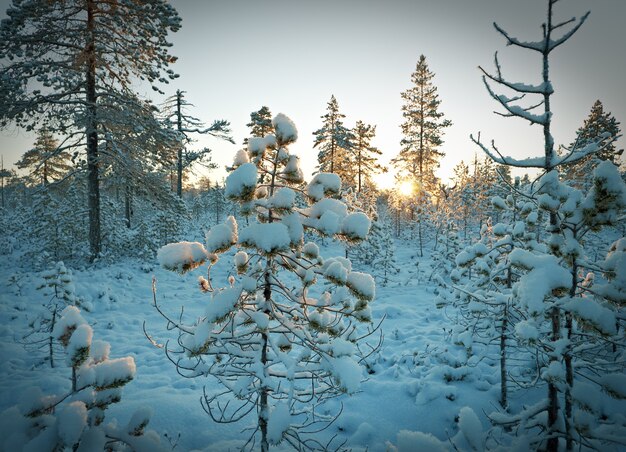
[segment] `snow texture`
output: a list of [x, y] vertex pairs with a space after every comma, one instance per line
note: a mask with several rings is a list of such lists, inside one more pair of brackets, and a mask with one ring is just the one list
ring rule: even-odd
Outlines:
[[213, 226], [206, 234], [206, 245], [209, 252], [215, 253], [224, 251], [237, 242], [238, 234], [237, 236], [238, 230], [237, 223], [234, 217], [229, 216], [225, 223]]
[[370, 274], [359, 272], [350, 272], [347, 278], [346, 285], [357, 298], [363, 299], [369, 301], [373, 300], [375, 297], [375, 282], [373, 278]]
[[225, 184], [225, 196], [230, 199], [241, 200], [248, 200], [252, 198], [257, 182], [257, 167], [252, 163], [244, 163], [229, 174], [226, 179]]
[[63, 406], [58, 415], [57, 422], [58, 433], [60, 438], [65, 446], [70, 447], [74, 446], [79, 440], [84, 428], [87, 424], [87, 409], [84, 403], [80, 401], [74, 401]]
[[341, 179], [337, 174], [331, 173], [320, 173], [315, 175], [306, 188], [306, 194], [315, 201], [321, 200], [326, 196], [335, 196], [339, 194], [341, 190]]
[[275, 445], [281, 442], [284, 432], [286, 432], [290, 425], [291, 421], [291, 416], [289, 406], [285, 403], [278, 403], [271, 412], [269, 418], [267, 426], [268, 443]]
[[525, 250], [517, 248], [510, 253], [510, 260], [513, 265], [523, 268], [530, 271], [521, 277], [519, 282], [515, 284], [515, 290], [522, 306], [526, 307], [531, 315], [537, 315], [543, 313], [545, 309], [544, 301], [555, 289], [566, 290], [571, 282], [571, 275], [566, 269], [560, 266], [557, 258], [552, 255], [535, 255]]
[[341, 225], [341, 233], [352, 239], [363, 240], [367, 237], [371, 224], [369, 217], [365, 214], [361, 212], [355, 212], [345, 217]]
[[431, 434], [427, 433], [417, 432], [405, 430], [401, 430], [397, 435], [397, 452], [415, 452], [419, 451], [438, 452], [447, 452], [448, 450], [445, 443], [441, 441]]
[[274, 126], [276, 138], [279, 144], [282, 145], [288, 144], [297, 141], [297, 130], [295, 125], [285, 114], [279, 113], [274, 117], [272, 121], [272, 125]]
[[214, 293], [211, 302], [209, 303], [205, 312], [206, 320], [210, 323], [215, 322], [225, 316], [233, 310], [242, 292], [242, 287], [233, 287], [231, 288], [227, 288], [221, 291]]
[[288, 228], [283, 223], [257, 223], [244, 228], [240, 233], [239, 237], [240, 243], [246, 246], [253, 247], [269, 254], [288, 250], [291, 242]]
[[157, 259], [162, 267], [172, 270], [181, 271], [190, 267], [194, 267], [203, 263], [207, 258], [209, 254], [203, 245], [198, 242], [187, 242], [186, 241], [166, 245], [160, 248], [157, 253]]

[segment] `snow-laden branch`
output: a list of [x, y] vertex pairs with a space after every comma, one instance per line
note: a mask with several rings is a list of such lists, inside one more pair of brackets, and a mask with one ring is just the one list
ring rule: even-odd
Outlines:
[[522, 107], [518, 105], [511, 105], [512, 102], [522, 99], [524, 96], [517, 96], [510, 98], [504, 95], [500, 95], [495, 93], [487, 80], [487, 77], [494, 80], [499, 83], [501, 82], [487, 74], [483, 76], [483, 82], [491, 97], [497, 101], [508, 113], [494, 112], [497, 114], [504, 116], [515, 116], [527, 120], [532, 124], [536, 124], [545, 125], [549, 120], [550, 116], [550, 112], [545, 112], [542, 114], [536, 114], [529, 112], [533, 109], [543, 105], [543, 101], [529, 107]]
[[476, 139], [471, 133], [469, 138], [484, 151], [488, 156], [491, 159], [495, 162], [504, 165], [525, 168], [545, 168], [545, 156], [522, 159], [516, 159], [509, 156], [504, 156], [495, 145], [493, 139], [491, 145], [493, 151], [486, 146], [480, 140], [480, 133]]
[[[578, 21], [576, 25], [575, 25], [559, 39], [550, 41], [550, 51], [562, 44], [566, 41], [579, 29], [589, 16], [590, 11], [586, 12]], [[560, 27], [575, 21], [577, 19], [573, 18], [568, 21], [562, 23], [552, 27], [552, 31], [553, 31]]]
[[[517, 92], [527, 94], [546, 94], [550, 95], [554, 93], [553, 85], [550, 82], [546, 83], [545, 82], [538, 85], [527, 84], [518, 82], [511, 82], [503, 78], [500, 64], [498, 59], [497, 52], [494, 55], [494, 63], [496, 67], [497, 75], [493, 75], [480, 66], [478, 67], [486, 77], [497, 83], [505, 86]], [[510, 100], [517, 100], [522, 97], [519, 98]]]
[[[559, 38], [555, 40], [550, 39], [549, 35], [554, 31], [573, 22], [576, 22], [576, 18], [573, 18], [550, 27], [549, 34], [544, 33], [544, 38], [540, 41], [523, 41], [511, 35], [496, 23], [493, 23], [494, 27], [507, 41], [507, 45], [512, 45], [531, 50], [544, 54], [548, 54], [557, 47], [566, 41], [579, 29], [589, 16], [590, 10], [578, 19], [576, 24]], [[542, 27], [546, 28], [545, 23]]]

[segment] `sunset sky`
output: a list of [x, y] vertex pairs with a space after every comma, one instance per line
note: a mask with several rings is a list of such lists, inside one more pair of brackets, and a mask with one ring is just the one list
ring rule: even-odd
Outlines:
[[[248, 131], [249, 113], [266, 104], [274, 114], [281, 112], [292, 118], [299, 130], [300, 139], [291, 149], [302, 158], [305, 175], [313, 172], [317, 157], [312, 132], [319, 127], [329, 99], [334, 94], [350, 128], [358, 120], [378, 126], [374, 144], [382, 150], [385, 163], [400, 151], [401, 91], [410, 87], [410, 76], [421, 53], [426, 56], [442, 101], [440, 109], [453, 124], [446, 132], [442, 149], [446, 154], [439, 173], [445, 180], [457, 162], [471, 160], [478, 149], [469, 141], [469, 134], [481, 131], [484, 139], [495, 139], [503, 153], [518, 157], [538, 156], [542, 151], [542, 130], [516, 119], [504, 119], [493, 114], [496, 105], [484, 89], [477, 67], [493, 68], [493, 52], [498, 50], [505, 76], [514, 81], [535, 82], [540, 81], [540, 55], [505, 46], [504, 39], [493, 29], [493, 21], [525, 40], [539, 40], [546, 9], [545, 0], [398, 0], [382, 1], [360, 0], [237, 0], [207, 1], [179, 0], [173, 2], [183, 20], [183, 28], [171, 37], [173, 52], [180, 59], [173, 67], [181, 77], [164, 89], [170, 95], [177, 89], [186, 90], [188, 100], [196, 105], [193, 114], [209, 123], [219, 117], [231, 121], [236, 145], [201, 138], [196, 147], [207, 145], [214, 150], [214, 159], [221, 167], [209, 176], [220, 180]], [[591, 11], [590, 19], [570, 41], [555, 51], [551, 64], [552, 80], [556, 91], [553, 101], [555, 143], [570, 143], [597, 98], [622, 124], [622, 130], [626, 125], [626, 26], [626, 0], [563, 0], [556, 5], [556, 17], [562, 20]], [[0, 150], [6, 167], [12, 165], [32, 144], [34, 138], [13, 127], [0, 132]], [[0, 0], [1, 17], [5, 17], [8, 0]], [[624, 138], [617, 145], [624, 148]]]

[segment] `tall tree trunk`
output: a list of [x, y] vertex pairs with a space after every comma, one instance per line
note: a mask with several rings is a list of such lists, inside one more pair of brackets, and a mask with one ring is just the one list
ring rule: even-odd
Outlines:
[[3, 161], [3, 156], [0, 156], [0, 171], [1, 191], [1, 206], [4, 210], [5, 204], [4, 185], [4, 181], [5, 175]]
[[[558, 430], [559, 404], [559, 400], [558, 396], [559, 390], [555, 383], [549, 381], [548, 386], [548, 435], [547, 450], [550, 452], [557, 452], [559, 443]], [[546, 117], [543, 128], [544, 136], [545, 164], [544, 164], [546, 172], [550, 172], [553, 168], [554, 144], [550, 129], [551, 124], [550, 93], [543, 93], [544, 103], [544, 110]], [[549, 76], [549, 56], [551, 40], [552, 22], [552, 9], [554, 0], [548, 0], [548, 7], [547, 22], [544, 29], [544, 38], [545, 46], [542, 53], [543, 67], [543, 81], [546, 86], [550, 83]], [[550, 309], [549, 315], [551, 322], [551, 341], [558, 341], [561, 336], [561, 323], [560, 310], [555, 306]], [[554, 234], [558, 234], [558, 220], [555, 212], [550, 212], [549, 233]], [[550, 357], [550, 363], [558, 361], [558, 357], [553, 354]]]
[[[181, 140], [180, 146], [178, 150], [177, 161], [177, 196], [182, 199], [182, 184], [183, 162], [183, 145]], [[177, 113], [177, 129], [180, 134], [183, 132], [182, 127], [182, 115], [181, 110], [182, 96], [182, 92], [178, 89], [176, 93]]]
[[132, 218], [132, 189], [129, 183], [128, 185], [127, 183], [125, 191], [125, 215], [126, 225], [129, 230], [132, 226], [131, 222]]
[[418, 221], [418, 236], [420, 253], [420, 257], [423, 257], [423, 248], [422, 229], [422, 223], [420, 218]]
[[[261, 452], [268, 452], [269, 448], [269, 445], [267, 437], [267, 426], [269, 413], [268, 396], [269, 389], [263, 381], [260, 390], [260, 402], [258, 414], [258, 423], [261, 433]], [[264, 378], [267, 377], [267, 367], [268, 335], [264, 330], [261, 334], [261, 363], [263, 370]], [[270, 268], [271, 270], [271, 258], [268, 257], [266, 265], [264, 295], [266, 305], [270, 303], [271, 297]], [[267, 307], [264, 311], [267, 314], [271, 314]]]
[[97, 258], [101, 251], [100, 197], [99, 182], [98, 142], [97, 127], [96, 67], [95, 46], [95, 22], [94, 15], [95, 5], [93, 0], [87, 0], [87, 33], [88, 39], [86, 51], [87, 66], [86, 71], [86, 92], [87, 114], [86, 134], [87, 138], [87, 162], [88, 194], [89, 234], [90, 252], [92, 262]]
[[[568, 342], [564, 357], [566, 376], [565, 401], [565, 416], [566, 438], [566, 451], [573, 451], [572, 422], [572, 413], [573, 409], [572, 398], [572, 391], [574, 382], [571, 348], [572, 346], [571, 341], [572, 337], [573, 321], [571, 313], [567, 312], [565, 316], [565, 325]], [[578, 264], [575, 258], [571, 268], [572, 280], [569, 294], [572, 298], [576, 296]], [[573, 234], [576, 235], [576, 229]]]

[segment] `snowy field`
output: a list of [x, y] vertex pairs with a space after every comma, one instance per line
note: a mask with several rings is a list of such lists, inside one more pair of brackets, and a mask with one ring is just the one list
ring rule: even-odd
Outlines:
[[[398, 241], [395, 246], [400, 272], [386, 288], [379, 284], [372, 308], [374, 325], [384, 318], [381, 328], [385, 340], [379, 350], [366, 360], [360, 392], [329, 401], [329, 409], [343, 404], [343, 412], [337, 421], [317, 436], [324, 442], [337, 435], [330, 445], [354, 450], [385, 451], [393, 444], [401, 450], [418, 450], [419, 441], [430, 439], [402, 431], [420, 431], [432, 434], [450, 448], [470, 449], [468, 438], [459, 433], [459, 413], [464, 406], [472, 407], [484, 428], [489, 424], [485, 414], [498, 409], [499, 381], [496, 349], [490, 359], [467, 361], [466, 348], [453, 344], [454, 310], [436, 308], [436, 285], [430, 281], [429, 257], [418, 258], [411, 243]], [[150, 266], [133, 260], [104, 267], [73, 270], [76, 293], [91, 312], [82, 312], [94, 331], [94, 338], [111, 342], [111, 357], [133, 356], [137, 367], [136, 378], [124, 387], [122, 401], [107, 410], [106, 420], [126, 424], [137, 409], [148, 405], [154, 412], [149, 427], [160, 434], [162, 443], [176, 445], [175, 450], [200, 450], [217, 451], [238, 450], [248, 435], [241, 431], [257, 422], [253, 415], [236, 424], [215, 424], [201, 408], [200, 399], [204, 385], [209, 393], [218, 387], [213, 377], [190, 379], [180, 377], [161, 349], [150, 343], [143, 331], [144, 322], [149, 334], [160, 344], [174, 337], [166, 329], [166, 322], [152, 306], [152, 277], [156, 277], [158, 302], [166, 312], [176, 317], [183, 305], [188, 319], [199, 315], [205, 299], [197, 287], [197, 278], [206, 271], [201, 267], [182, 275], [162, 269], [154, 262]], [[57, 355], [58, 367], [52, 369], [44, 360], [47, 351], [25, 347], [19, 342], [31, 329], [28, 325], [42, 315], [48, 296], [36, 288], [42, 282], [41, 274], [14, 268], [10, 258], [2, 255], [0, 265], [1, 412], [20, 402], [38, 385], [44, 394], [65, 393], [70, 385], [70, 369], [64, 365], [62, 350]], [[539, 396], [518, 390], [511, 393], [511, 404], [514, 408]], [[322, 248], [324, 257], [343, 254], [342, 246], [332, 243]], [[228, 275], [217, 266], [213, 277], [217, 284], [226, 284]], [[471, 442], [477, 429], [466, 419], [465, 432]], [[5, 427], [10, 420], [3, 416]]]

